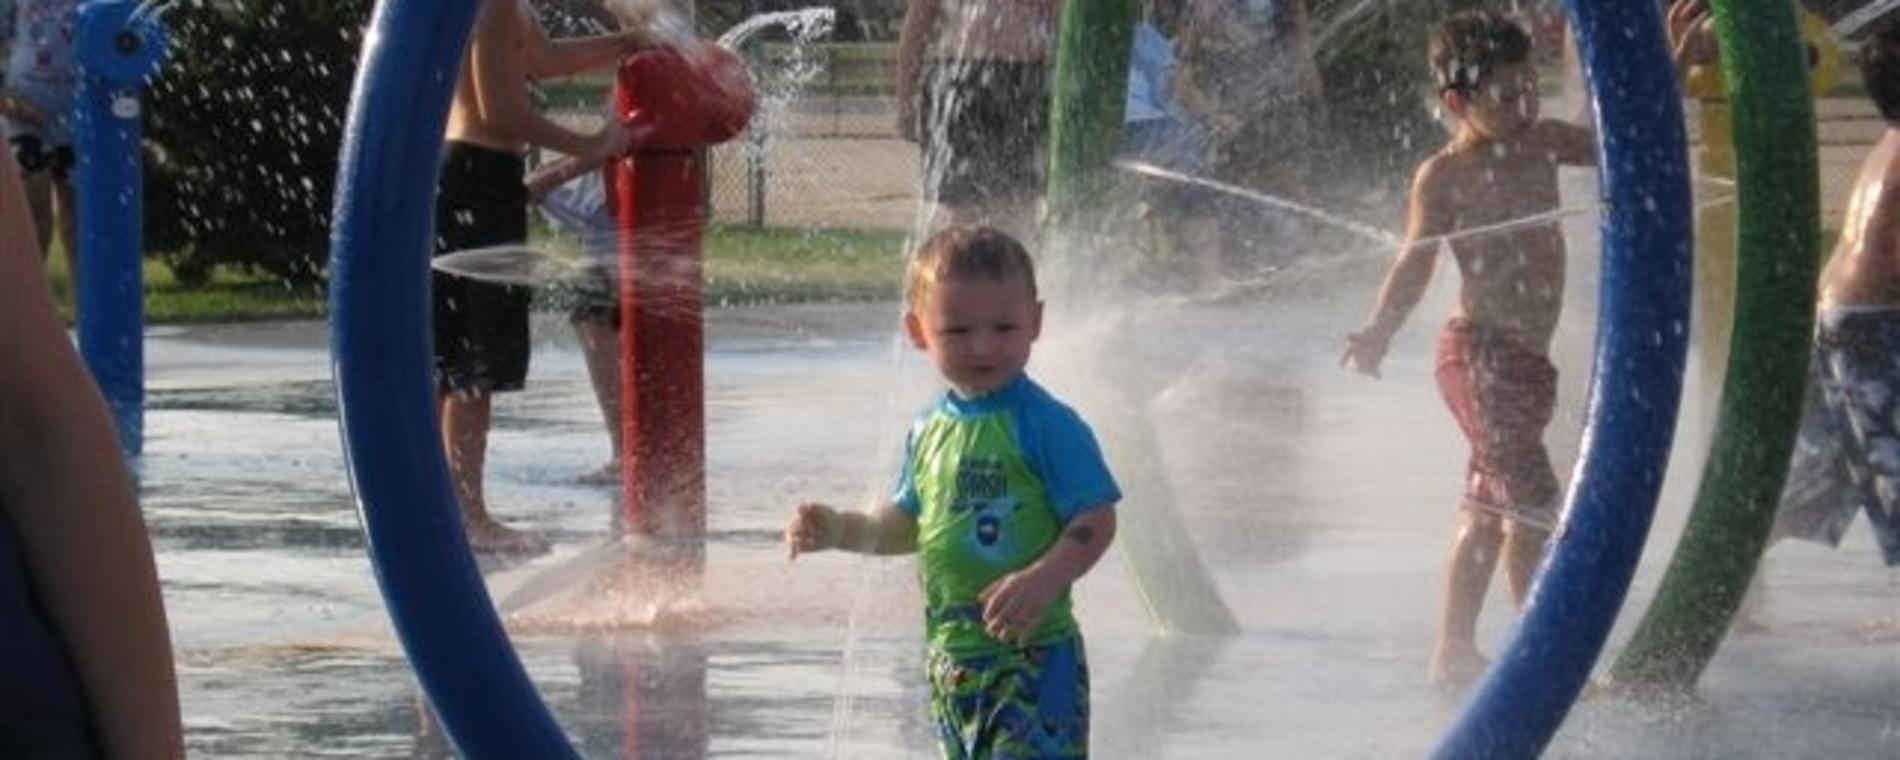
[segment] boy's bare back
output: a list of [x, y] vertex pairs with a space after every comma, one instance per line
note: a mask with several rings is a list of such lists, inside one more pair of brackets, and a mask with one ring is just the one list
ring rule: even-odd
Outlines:
[[1822, 274], [1820, 300], [1824, 305], [1837, 306], [1868, 305], [1892, 306], [1900, 303], [1900, 128], [1890, 125], [1864, 161], [1851, 193], [1842, 230], [1833, 255]]
[[1557, 222], [1491, 232], [1462, 233], [1555, 211], [1561, 203], [1557, 172], [1559, 164], [1588, 164], [1594, 160], [1594, 139], [1588, 130], [1562, 122], [1542, 121], [1508, 140], [1474, 143], [1455, 140], [1420, 166], [1412, 192], [1414, 245], [1434, 245], [1442, 237], [1456, 258], [1462, 280], [1458, 312], [1478, 324], [1504, 332], [1526, 349], [1546, 353], [1561, 311], [1565, 274], [1565, 245]]

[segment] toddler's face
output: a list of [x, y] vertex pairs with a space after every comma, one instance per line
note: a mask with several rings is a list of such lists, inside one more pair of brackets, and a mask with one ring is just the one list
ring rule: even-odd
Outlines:
[[913, 344], [927, 354], [941, 375], [961, 397], [974, 397], [996, 390], [1020, 374], [1030, 358], [1032, 345], [1040, 333], [1042, 307], [1030, 294], [1026, 281], [1019, 276], [1000, 280], [984, 278], [953, 278], [936, 284], [906, 315], [906, 330]]

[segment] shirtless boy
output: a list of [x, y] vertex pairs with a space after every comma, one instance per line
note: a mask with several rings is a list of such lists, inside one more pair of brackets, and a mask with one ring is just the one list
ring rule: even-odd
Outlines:
[[[1819, 391], [1832, 424], [1803, 429], [1803, 434], [1845, 432], [1840, 448], [1855, 491], [1844, 503], [1810, 506], [1832, 515], [1825, 540], [1838, 541], [1856, 506], [1866, 512], [1887, 565], [1900, 565], [1900, 398], [1895, 395], [1900, 389], [1900, 24], [1888, 24], [1863, 45], [1861, 64], [1864, 86], [1886, 123], [1885, 131], [1866, 158], [1855, 181], [1836, 249], [1821, 275], [1816, 341]], [[1792, 516], [1785, 502], [1780, 519], [1788, 523]]]
[[[559, 76], [611, 64], [647, 45], [650, 37], [643, 29], [592, 37], [551, 40], [525, 0], [484, 0], [475, 24], [457, 83], [447, 123], [436, 212], [437, 254], [478, 247], [524, 243], [527, 236], [528, 194], [523, 182], [523, 151], [534, 144], [570, 155], [605, 159], [626, 152], [631, 139], [626, 129], [612, 119], [591, 135], [576, 132], [550, 121], [529, 102], [529, 79]], [[478, 550], [534, 553], [545, 549], [545, 541], [502, 524], [489, 514], [482, 487], [493, 393], [521, 389], [529, 359], [528, 317], [529, 291], [435, 273], [433, 278], [434, 344], [441, 433], [471, 545]]]
[[1442, 241], [1451, 248], [1462, 280], [1458, 304], [1437, 342], [1436, 377], [1444, 399], [1471, 446], [1460, 519], [1451, 550], [1445, 600], [1428, 676], [1435, 685], [1454, 687], [1471, 682], [1486, 666], [1474, 643], [1476, 621], [1501, 550], [1511, 595], [1521, 606], [1557, 518], [1560, 485], [1542, 437], [1554, 411], [1557, 372], [1547, 356], [1562, 305], [1566, 247], [1556, 222], [1457, 238], [1458, 232], [1553, 211], [1559, 204], [1558, 165], [1594, 164], [1594, 137], [1584, 127], [1538, 118], [1538, 80], [1527, 32], [1501, 14], [1472, 11], [1444, 20], [1432, 34], [1429, 57], [1443, 107], [1460, 122], [1453, 140], [1419, 166], [1411, 188], [1405, 241], [1379, 292], [1377, 305], [1365, 326], [1347, 336], [1342, 363], [1375, 378], [1393, 336], [1426, 291]]

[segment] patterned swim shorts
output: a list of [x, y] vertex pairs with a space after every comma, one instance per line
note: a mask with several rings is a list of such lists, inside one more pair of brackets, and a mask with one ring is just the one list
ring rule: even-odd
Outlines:
[[1003, 760], [1007, 758], [1079, 758], [1088, 756], [1088, 674], [1080, 636], [1053, 644], [1016, 649], [993, 655], [957, 658], [933, 649], [927, 656], [926, 669], [932, 692], [932, 708], [939, 725], [941, 755], [948, 760]]
[[1900, 309], [1838, 307], [1822, 309], [1816, 343], [1818, 399], [1807, 408], [1778, 519], [1777, 534], [1836, 544], [1856, 510], [1866, 513], [1887, 565], [1900, 565], [1900, 417], [1900, 321]]

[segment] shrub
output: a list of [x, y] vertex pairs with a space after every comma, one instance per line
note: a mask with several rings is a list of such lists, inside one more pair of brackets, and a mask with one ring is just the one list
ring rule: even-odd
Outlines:
[[301, 284], [321, 280], [327, 253], [331, 205], [341, 132], [363, 31], [372, 0], [185, 0], [165, 17], [172, 37], [171, 57], [151, 87], [147, 112], [146, 227], [148, 249], [158, 251], [185, 283], [204, 278], [215, 264], [227, 264]]

